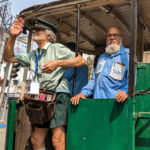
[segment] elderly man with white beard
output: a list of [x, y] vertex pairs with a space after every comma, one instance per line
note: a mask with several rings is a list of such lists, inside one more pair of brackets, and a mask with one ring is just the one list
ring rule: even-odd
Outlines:
[[107, 32], [106, 43], [105, 53], [99, 56], [96, 68], [95, 69], [92, 78], [87, 85], [82, 88], [81, 93], [73, 97], [72, 97], [71, 101], [73, 105], [78, 105], [79, 103], [79, 99], [82, 98], [84, 99], [92, 95], [93, 95], [93, 98], [98, 99], [106, 99], [115, 98], [117, 102], [123, 102], [127, 99], [128, 95], [128, 85], [129, 65], [129, 54], [128, 56], [129, 49], [125, 48], [122, 44], [122, 37], [120, 29], [116, 27], [110, 27]]

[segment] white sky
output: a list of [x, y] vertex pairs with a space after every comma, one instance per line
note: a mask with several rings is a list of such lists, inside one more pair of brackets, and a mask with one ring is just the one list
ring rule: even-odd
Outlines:
[[11, 6], [11, 12], [13, 16], [15, 16], [19, 14], [19, 12], [20, 12], [24, 9], [34, 5], [45, 3], [54, 1], [56, 0], [9, 0], [9, 1], [11, 4], [10, 8]]

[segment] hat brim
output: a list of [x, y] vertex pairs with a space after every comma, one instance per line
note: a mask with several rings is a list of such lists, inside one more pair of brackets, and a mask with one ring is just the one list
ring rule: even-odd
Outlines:
[[37, 30], [35, 29], [42, 30], [49, 30], [51, 29], [45, 26], [33, 26], [29, 29], [32, 30]]

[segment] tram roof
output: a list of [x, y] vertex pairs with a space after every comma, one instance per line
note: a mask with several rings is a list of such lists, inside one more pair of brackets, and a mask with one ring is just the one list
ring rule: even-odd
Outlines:
[[[116, 26], [120, 28], [122, 32], [123, 38], [123, 44], [128, 48], [130, 44], [129, 38], [130, 34], [130, 18], [131, 14], [130, 11], [131, 0], [58, 0], [56, 1], [32, 6], [20, 12], [20, 16], [22, 16], [25, 20], [25, 24], [27, 27], [30, 25], [30, 21], [35, 17], [40, 17], [46, 20], [51, 22], [57, 26], [59, 32], [57, 33], [59, 42], [64, 43], [71, 42], [75, 42], [76, 38], [76, 26], [77, 10], [76, 5], [81, 3], [80, 21], [80, 38], [79, 43], [80, 51], [91, 54], [99, 54], [103, 52], [105, 46], [106, 30], [111, 26]], [[150, 33], [150, 0], [139, 0], [138, 3], [138, 20], [144, 28], [144, 51], [150, 50], [150, 39], [149, 41]], [[141, 38], [143, 37], [138, 37]]]

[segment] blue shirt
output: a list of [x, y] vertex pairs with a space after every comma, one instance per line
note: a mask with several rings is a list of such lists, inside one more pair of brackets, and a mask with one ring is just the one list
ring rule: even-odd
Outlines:
[[126, 93], [128, 93], [128, 84], [129, 66], [129, 56], [128, 54], [129, 50], [122, 46], [120, 50], [117, 52], [113, 54], [111, 54], [103, 53], [100, 57], [99, 55], [98, 62], [96, 68], [93, 73], [92, 79], [89, 82], [81, 91], [86, 97], [88, 97], [93, 94], [93, 98], [102, 99], [115, 98], [115, 95], [121, 90], [125, 92]]
[[[88, 69], [87, 65], [83, 65], [85, 66], [78, 67], [77, 70], [75, 85], [75, 89], [74, 94], [76, 95], [80, 93], [82, 88], [88, 83]], [[72, 97], [73, 79], [74, 77], [74, 67], [73, 67], [68, 68], [64, 73], [64, 77], [69, 81], [69, 85], [70, 95]]]

